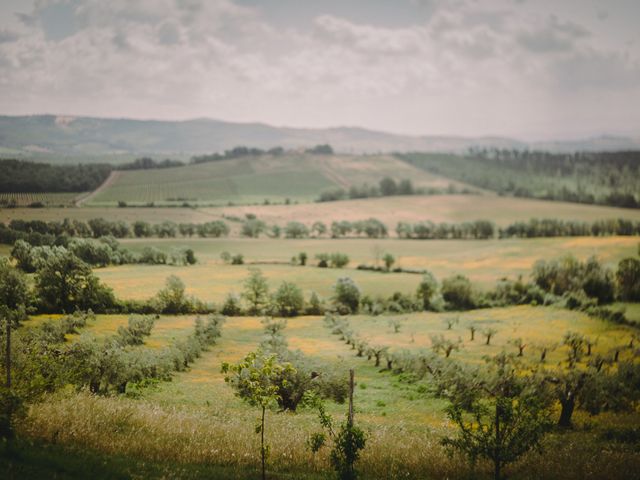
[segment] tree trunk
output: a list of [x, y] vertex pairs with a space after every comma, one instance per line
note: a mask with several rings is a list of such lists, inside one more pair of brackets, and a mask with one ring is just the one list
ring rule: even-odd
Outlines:
[[261, 464], [262, 480], [266, 480], [266, 455], [264, 443], [264, 437], [265, 415], [265, 411], [266, 407], [262, 405], [261, 428]]
[[495, 435], [494, 458], [494, 480], [500, 480], [501, 476], [501, 465], [500, 444], [501, 440], [500, 423], [500, 417], [501, 411], [499, 404], [499, 400], [496, 399], [495, 416], [495, 428], [496, 432]]
[[575, 398], [573, 395], [569, 395], [566, 399], [561, 399], [561, 412], [559, 420], [558, 425], [562, 427], [571, 427], [571, 422], [572, 414], [574, 410], [575, 406]]
[[11, 389], [11, 324], [10, 319], [7, 315], [6, 322], [6, 366], [6, 385], [7, 389]]

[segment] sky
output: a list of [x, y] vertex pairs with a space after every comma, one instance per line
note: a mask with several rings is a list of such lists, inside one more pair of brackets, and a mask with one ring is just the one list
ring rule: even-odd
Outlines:
[[640, 0], [97, 0], [0, 0], [0, 115], [48, 114], [178, 120], [204, 117], [237, 122], [260, 122], [278, 126], [313, 127], [353, 126], [413, 135], [509, 136], [525, 140], [575, 139], [603, 135], [640, 135]]

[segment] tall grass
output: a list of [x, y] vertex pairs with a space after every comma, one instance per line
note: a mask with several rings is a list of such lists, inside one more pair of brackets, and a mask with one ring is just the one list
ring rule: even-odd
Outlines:
[[[238, 472], [253, 472], [259, 460], [259, 437], [253, 434], [257, 413], [248, 407], [231, 412], [222, 405], [213, 405], [209, 408], [163, 407], [148, 402], [112, 397], [100, 397], [82, 392], [59, 394], [31, 407], [28, 415], [19, 426], [19, 433], [24, 437], [46, 442], [57, 442], [114, 455], [123, 455], [155, 462], [173, 462], [186, 465], [207, 464], [225, 467]], [[450, 432], [446, 424], [432, 428], [423, 428], [411, 421], [386, 425], [378, 421], [372, 422], [363, 417], [361, 423], [368, 435], [368, 442], [358, 466], [364, 477], [389, 479], [470, 478], [475, 474], [460, 456], [449, 457], [439, 443], [440, 438]], [[597, 433], [584, 430], [567, 433], [555, 433], [546, 438], [544, 455], [530, 454], [508, 471], [510, 478], [593, 479], [640, 478], [640, 452], [632, 445], [616, 444], [599, 440]], [[330, 474], [326, 450], [314, 455], [304, 446], [309, 433], [317, 430], [316, 418], [310, 413], [290, 414], [273, 412], [268, 419], [266, 434], [271, 447], [270, 468], [274, 472], [299, 478], [308, 474]], [[608, 424], [638, 422], [638, 414], [626, 418], [602, 417]], [[479, 464], [474, 478], [489, 478], [487, 466]]]

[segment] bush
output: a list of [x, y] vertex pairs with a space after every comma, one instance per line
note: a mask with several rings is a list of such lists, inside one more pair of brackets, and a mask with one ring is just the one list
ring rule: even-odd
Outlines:
[[166, 279], [165, 288], [159, 291], [156, 298], [158, 306], [158, 310], [163, 313], [170, 314], [176, 314], [191, 313], [193, 310], [193, 306], [191, 300], [185, 295], [185, 286], [181, 279], [175, 275], [171, 275]]
[[625, 258], [619, 262], [616, 274], [616, 278], [618, 290], [618, 294], [621, 300], [626, 301], [640, 301], [640, 261], [636, 258]]
[[466, 277], [461, 275], [457, 275], [443, 279], [441, 291], [444, 299], [452, 310], [466, 310], [474, 308], [475, 304], [473, 296], [471, 281]]
[[340, 311], [344, 311], [346, 313], [357, 313], [358, 311], [361, 293], [360, 290], [352, 279], [348, 277], [344, 277], [338, 279], [334, 287], [334, 300], [336, 305]]
[[285, 233], [286, 238], [305, 238], [309, 236], [309, 229], [303, 224], [299, 222], [293, 221], [286, 224]]
[[304, 307], [304, 299], [302, 290], [293, 283], [284, 281], [275, 293], [273, 299], [274, 306], [278, 314], [285, 317], [296, 316], [302, 312]]

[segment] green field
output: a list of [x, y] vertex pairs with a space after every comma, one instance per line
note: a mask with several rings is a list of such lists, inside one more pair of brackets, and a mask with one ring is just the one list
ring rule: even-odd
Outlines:
[[[251, 472], [257, 465], [258, 437], [252, 433], [257, 412], [237, 398], [223, 380], [220, 368], [223, 361], [236, 361], [257, 346], [263, 335], [259, 317], [228, 318], [219, 343], [197, 361], [189, 371], [176, 374], [172, 380], [148, 389], [140, 399], [92, 397], [85, 393], [57, 395], [33, 407], [20, 432], [30, 438], [98, 451], [104, 454], [133, 457], [154, 463], [169, 461], [168, 476], [198, 464], [230, 468], [229, 478], [253, 478]], [[301, 317], [289, 320], [285, 333], [291, 347], [342, 372], [354, 367], [357, 381], [355, 396], [356, 418], [368, 434], [369, 442], [358, 465], [365, 478], [451, 478], [469, 475], [468, 468], [460, 457], [449, 458], [437, 441], [453, 429], [442, 412], [446, 403], [423, 392], [417, 384], [408, 384], [359, 357], [325, 327], [321, 317]], [[612, 326], [579, 313], [555, 308], [525, 306], [460, 313], [460, 323], [447, 332], [443, 320], [451, 314], [425, 313], [402, 315], [404, 323], [400, 333], [393, 333], [387, 323], [388, 317], [355, 316], [350, 320], [355, 331], [373, 341], [399, 349], [429, 348], [429, 334], [438, 333], [463, 338], [463, 349], [452, 356], [465, 361], [478, 362], [483, 355], [514, 349], [509, 340], [521, 335], [532, 345], [525, 353], [525, 360], [534, 362], [538, 359], [534, 344], [558, 342], [565, 331], [571, 330], [599, 339], [594, 353], [605, 351], [614, 344], [628, 341], [631, 331], [628, 327]], [[544, 458], [532, 452], [512, 468], [513, 478], [625, 478], [625, 473], [640, 468], [640, 455], [622, 447], [615, 448], [593, 435], [602, 429], [640, 421], [637, 414], [592, 417], [576, 412], [577, 429], [573, 432], [550, 434], [545, 441]], [[303, 410], [297, 413], [269, 413], [267, 434], [272, 451], [270, 461], [273, 478], [311, 478], [327, 470], [327, 451], [314, 455], [305, 448], [306, 437], [318, 427], [313, 412]], [[191, 323], [193, 317], [162, 317], [148, 343], [152, 348], [158, 338], [180, 335]], [[498, 332], [491, 346], [469, 341], [466, 326], [470, 321], [493, 326]], [[104, 333], [113, 332], [124, 319], [100, 315], [91, 329]], [[330, 402], [328, 411], [339, 418], [345, 410], [345, 406]], [[552, 364], [566, 354], [562, 346], [551, 353], [548, 362]], [[568, 455], [574, 460], [570, 463], [565, 462]], [[487, 468], [481, 462], [480, 473]]]
[[[181, 245], [193, 248], [199, 261], [196, 265], [184, 267], [136, 265], [114, 266], [96, 270], [97, 275], [122, 298], [145, 299], [155, 295], [169, 275], [177, 275], [185, 282], [188, 293], [206, 301], [221, 302], [229, 292], [240, 293], [250, 267], [260, 268], [274, 289], [283, 281], [293, 281], [301, 287], [307, 296], [313, 291], [326, 298], [331, 297], [333, 287], [338, 277], [349, 276], [360, 286], [364, 293], [387, 296], [394, 291], [413, 293], [420, 280], [420, 275], [401, 273], [384, 273], [355, 270], [358, 264], [376, 264], [376, 256], [388, 251], [396, 257], [398, 266], [413, 269], [429, 269], [440, 279], [458, 273], [466, 275], [481, 288], [489, 289], [501, 278], [522, 275], [527, 279], [533, 262], [572, 253], [582, 260], [594, 255], [609, 266], [614, 267], [620, 259], [635, 254], [638, 240], [632, 237], [598, 237], [545, 239], [469, 241], [430, 241], [346, 239], [288, 240], [257, 239], [127, 240], [122, 244], [135, 251], [149, 245], [168, 251]], [[323, 252], [344, 252], [350, 257], [351, 263], [344, 269], [322, 269], [315, 267], [315, 254]], [[243, 254], [248, 265], [225, 265], [219, 257], [223, 251]], [[304, 267], [289, 265], [291, 257], [303, 251], [308, 254], [310, 265]]]
[[386, 175], [400, 180], [406, 178], [411, 179], [415, 186], [430, 186], [444, 188], [450, 183], [455, 183], [417, 169], [391, 156], [328, 156], [296, 154], [289, 154], [284, 156], [247, 157], [168, 169], [125, 171], [119, 173], [113, 182], [90, 199], [87, 203], [94, 206], [112, 206], [121, 201], [138, 205], [153, 202], [158, 205], [179, 205], [185, 202], [197, 205], [226, 205], [230, 202], [244, 204], [262, 203], [266, 200], [283, 204], [288, 197], [291, 201], [307, 202], [312, 201], [324, 190], [363, 184], [376, 185]]

